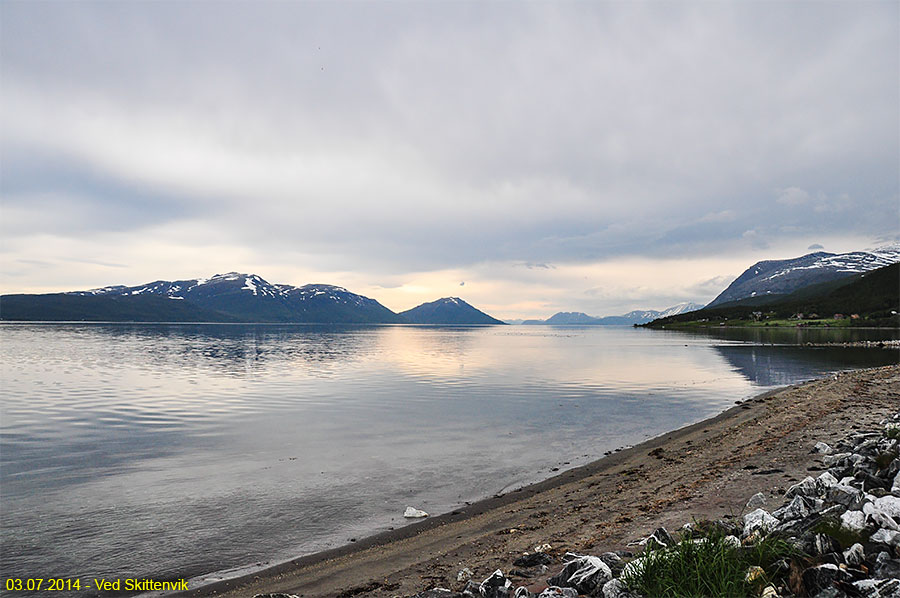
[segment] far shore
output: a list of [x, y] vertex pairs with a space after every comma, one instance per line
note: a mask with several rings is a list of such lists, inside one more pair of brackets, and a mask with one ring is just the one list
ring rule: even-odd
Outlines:
[[[810, 450], [817, 440], [833, 442], [856, 430], [872, 428], [900, 406], [900, 365], [848, 372], [774, 391], [743, 401], [717, 416], [658, 437], [522, 489], [475, 503], [465, 508], [331, 550], [299, 558], [256, 573], [203, 586], [180, 595], [248, 598], [256, 594], [281, 592], [306, 597], [341, 597], [410, 596], [432, 587], [461, 588], [457, 575], [462, 568], [471, 569], [474, 579], [482, 579], [498, 568], [509, 572], [516, 557], [545, 543], [557, 569], [565, 552], [618, 550], [662, 525], [672, 530], [693, 519], [739, 516], [750, 496], [760, 491], [775, 505], [787, 486], [823, 468]], [[545, 581], [541, 577], [517, 579], [517, 584], [539, 588]]]

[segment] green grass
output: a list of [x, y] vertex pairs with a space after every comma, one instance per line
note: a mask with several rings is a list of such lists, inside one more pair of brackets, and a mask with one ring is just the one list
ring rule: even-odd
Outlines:
[[[727, 596], [742, 597], [758, 596], [761, 589], [765, 584], [783, 581], [785, 572], [774, 566], [780, 559], [798, 557], [796, 549], [783, 540], [769, 537], [750, 547], [736, 547], [724, 541], [724, 534], [713, 532], [702, 542], [685, 538], [672, 548], [645, 552], [644, 567], [623, 575], [623, 580], [629, 588], [644, 595], [664, 598], [706, 596]], [[753, 566], [761, 566], [766, 573], [752, 582], [746, 581], [748, 569]]]

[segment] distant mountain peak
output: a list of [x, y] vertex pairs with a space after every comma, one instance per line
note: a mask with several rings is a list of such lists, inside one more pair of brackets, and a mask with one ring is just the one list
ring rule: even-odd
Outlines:
[[503, 324], [505, 323], [477, 309], [458, 297], [446, 297], [425, 303], [399, 314], [411, 323], [418, 324], [468, 325], [479, 324]]

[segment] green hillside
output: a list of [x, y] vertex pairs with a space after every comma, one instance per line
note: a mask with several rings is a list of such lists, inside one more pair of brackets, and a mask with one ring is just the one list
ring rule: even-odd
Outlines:
[[788, 295], [755, 297], [723, 304], [689, 313], [655, 320], [644, 326], [655, 328], [671, 328], [726, 325], [731, 326], [804, 325], [900, 327], [900, 262], [872, 271], [801, 288]]

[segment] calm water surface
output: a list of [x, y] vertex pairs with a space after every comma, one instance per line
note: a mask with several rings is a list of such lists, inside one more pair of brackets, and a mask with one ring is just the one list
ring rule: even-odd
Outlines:
[[551, 469], [577, 466], [613, 450], [711, 416], [760, 391], [844, 369], [898, 363], [897, 350], [806, 347], [806, 342], [897, 337], [896, 331], [717, 330], [691, 334], [623, 328], [477, 327], [472, 328], [207, 325], [4, 325], [0, 327], [0, 534], [0, 569], [5, 577], [92, 577], [218, 578], [210, 573], [285, 560], [405, 523], [401, 515], [407, 504], [436, 513], [552, 475]]

